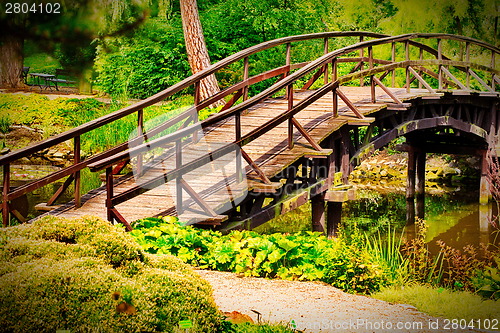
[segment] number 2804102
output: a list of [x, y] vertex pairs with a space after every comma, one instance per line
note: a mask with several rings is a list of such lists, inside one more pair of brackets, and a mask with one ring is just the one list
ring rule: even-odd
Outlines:
[[61, 4], [56, 2], [52, 3], [48, 2], [49, 3], [5, 3], [5, 14], [28, 14], [30, 13], [35, 14], [61, 14]]

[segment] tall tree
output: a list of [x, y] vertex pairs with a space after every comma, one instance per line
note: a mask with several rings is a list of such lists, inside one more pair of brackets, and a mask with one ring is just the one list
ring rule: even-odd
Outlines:
[[[203, 70], [211, 65], [210, 59], [205, 41], [199, 16], [197, 4], [196, 0], [180, 0], [180, 5], [183, 29], [185, 42], [189, 65], [193, 74]], [[216, 77], [213, 74], [200, 81], [200, 95], [201, 101], [220, 91]]]

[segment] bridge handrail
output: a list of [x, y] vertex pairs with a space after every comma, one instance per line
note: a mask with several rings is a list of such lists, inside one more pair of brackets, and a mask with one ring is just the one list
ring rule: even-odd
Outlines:
[[[4, 185], [9, 182], [5, 175], [9, 171], [7, 166], [13, 161], [70, 139], [74, 139], [76, 147], [80, 135], [136, 112], [140, 112], [145, 108], [167, 98], [231, 64], [246, 58], [251, 55], [273, 47], [294, 42], [313, 39], [340, 37], [360, 37], [379, 38], [374, 40], [364, 41], [331, 52], [313, 61], [301, 64], [294, 68], [300, 68], [297, 72], [290, 74], [280, 81], [272, 86], [240, 104], [218, 113], [196, 125], [189, 126], [171, 135], [164, 136], [164, 140], [174, 140], [174, 137], [185, 137], [191, 135], [200, 125], [204, 128], [219, 121], [226, 119], [251, 106], [288, 86], [305, 75], [328, 63], [335, 57], [365, 48], [388, 43], [407, 42], [407, 45], [413, 45], [435, 56], [445, 60], [449, 59], [440, 52], [427, 45], [411, 40], [417, 38], [424, 38], [450, 39], [477, 45], [489, 50], [494, 54], [500, 53], [499, 49], [481, 41], [466, 37], [444, 34], [409, 34], [397, 36], [389, 36], [381, 34], [366, 32], [328, 32], [286, 37], [267, 42], [248, 48], [222, 60], [206, 69], [142, 101], [94, 120], [58, 135], [0, 157], [0, 165], [4, 165]], [[84, 168], [91, 164], [95, 170], [98, 165], [102, 165], [125, 153], [119, 153], [113, 156], [111, 152], [122, 151], [126, 149], [126, 143], [113, 148], [109, 151], [95, 156], [90, 160], [84, 162], [78, 161], [74, 165], [39, 182], [35, 185], [28, 185], [24, 188], [23, 192], [40, 187]], [[227, 96], [228, 91], [239, 85], [243, 87], [250, 85], [250, 79], [245, 79], [211, 98], [215, 101]], [[184, 113], [182, 117], [177, 119], [186, 119], [194, 110], [199, 111], [201, 106], [208, 106], [209, 98]], [[5, 185], [3, 197], [10, 200], [21, 194], [22, 190], [10, 194]], [[236, 140], [239, 144], [243, 145], [250, 141]], [[284, 66], [284, 70], [292, 68]]]
[[[445, 38], [463, 41], [487, 46], [488, 49], [500, 54], [500, 49], [486, 43], [471, 38], [446, 34], [404, 34], [402, 35], [385, 37], [373, 40], [361, 42], [336, 50], [322, 56], [281, 80], [260, 93], [241, 103], [225, 111], [217, 113], [195, 125], [190, 126], [171, 134], [162, 137], [131, 149], [128, 153], [123, 153], [104, 159], [89, 166], [93, 171], [100, 170], [110, 165], [127, 158], [128, 154], [136, 154], [143, 153], [150, 149], [161, 146], [167, 142], [173, 142], [189, 136], [200, 127], [205, 128], [216, 123], [227, 119], [267, 98], [284, 89], [294, 82], [322, 66], [328, 63], [334, 58], [357, 50], [362, 48], [395, 42], [405, 42], [417, 38]], [[240, 140], [234, 142], [242, 146], [252, 141], [258, 136], [252, 136], [256, 134], [262, 135], [263, 131], [256, 129]], [[267, 124], [276, 120], [279, 116], [266, 123], [263, 127], [268, 128]]]
[[[156, 94], [137, 103], [98, 118], [64, 132], [54, 137], [46, 139], [35, 144], [22, 148], [0, 157], [0, 165], [2, 165], [73, 138], [87, 132], [122, 118], [133, 113], [155, 104], [183, 90], [206, 77], [215, 73], [219, 70], [246, 57], [279, 45], [306, 40], [326, 38], [345, 37], [364, 37], [375, 38], [392, 37], [390, 35], [368, 32], [357, 32], [349, 31], [347, 32], [326, 32], [284, 37], [253, 46], [234, 54], [187, 78]], [[500, 49], [476, 39], [445, 34], [419, 34], [419, 37], [426, 38], [438, 37], [444, 39], [451, 39], [469, 42], [480, 46], [500, 54]], [[437, 56], [437, 50], [427, 45], [418, 42], [410, 41], [410, 45], [416, 46], [428, 52], [433, 55]], [[406, 36], [412, 36], [411, 33]]]

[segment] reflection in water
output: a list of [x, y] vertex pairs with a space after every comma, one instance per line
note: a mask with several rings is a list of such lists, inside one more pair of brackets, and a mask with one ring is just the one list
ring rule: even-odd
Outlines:
[[[496, 205], [478, 205], [478, 192], [467, 188], [456, 188], [436, 194], [427, 195], [425, 201], [426, 214], [425, 219], [428, 229], [425, 237], [431, 253], [439, 253], [439, 248], [435, 241], [441, 240], [453, 248], [460, 249], [469, 244], [479, 248], [481, 244], [500, 245], [499, 229], [491, 223], [493, 216], [498, 214]], [[415, 224], [405, 225], [405, 215], [400, 213], [406, 208], [405, 195], [401, 191], [382, 194], [362, 187], [360, 200], [354, 201], [346, 204], [347, 215], [344, 221], [356, 221], [359, 227], [369, 232], [373, 232], [390, 223], [394, 227], [404, 227], [405, 238], [410, 239], [415, 237]]]

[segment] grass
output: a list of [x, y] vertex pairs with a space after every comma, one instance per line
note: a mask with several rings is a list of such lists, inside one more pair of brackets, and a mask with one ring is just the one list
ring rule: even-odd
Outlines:
[[481, 297], [472, 293], [463, 291], [452, 291], [447, 289], [430, 287], [422, 285], [408, 285], [406, 286], [392, 286], [372, 295], [372, 297], [378, 299], [393, 303], [408, 304], [414, 306], [420, 311], [436, 317], [442, 317], [450, 319], [463, 319], [467, 320], [490, 319], [500, 318], [500, 301], [485, 300]]
[[55, 68], [61, 68], [59, 61], [51, 56], [45, 53], [34, 53], [24, 58], [24, 66], [30, 67], [30, 73], [47, 73], [51, 74], [55, 73]]

